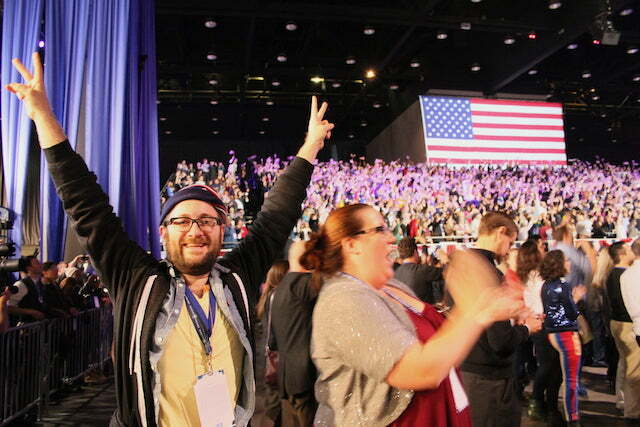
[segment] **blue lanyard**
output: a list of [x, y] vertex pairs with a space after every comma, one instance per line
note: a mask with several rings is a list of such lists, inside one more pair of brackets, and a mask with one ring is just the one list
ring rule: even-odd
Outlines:
[[212, 350], [210, 339], [215, 321], [216, 307], [216, 300], [211, 288], [209, 291], [210, 299], [209, 316], [206, 316], [202, 308], [193, 294], [190, 289], [186, 286], [185, 296], [185, 300], [190, 317], [207, 355], [211, 354]]

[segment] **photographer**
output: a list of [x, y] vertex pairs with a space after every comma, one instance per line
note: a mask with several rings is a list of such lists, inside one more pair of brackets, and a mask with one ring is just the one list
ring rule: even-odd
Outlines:
[[8, 303], [8, 311], [11, 316], [15, 316], [18, 321], [26, 322], [39, 321], [45, 319], [46, 315], [46, 311], [43, 298], [42, 286], [40, 282], [40, 278], [42, 270], [42, 265], [36, 257], [32, 256], [26, 258], [26, 265], [24, 269], [21, 269], [21, 273], [27, 274], [13, 285], [18, 288], [18, 292], [10, 295]]
[[58, 272], [57, 263], [49, 261], [43, 264], [43, 268], [41, 281], [43, 288], [43, 298], [45, 306], [48, 307], [51, 312], [59, 317], [66, 317], [70, 315], [77, 315], [78, 311], [70, 306], [67, 302], [58, 284]]

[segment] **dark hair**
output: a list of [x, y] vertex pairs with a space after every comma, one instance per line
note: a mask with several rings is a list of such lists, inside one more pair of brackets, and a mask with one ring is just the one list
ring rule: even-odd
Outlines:
[[363, 225], [359, 213], [366, 209], [373, 209], [367, 204], [353, 204], [332, 211], [317, 233], [313, 233], [305, 245], [305, 250], [300, 257], [300, 263], [306, 270], [313, 270], [312, 285], [316, 290], [320, 289], [323, 278], [331, 275], [341, 270], [344, 262], [341, 243], [342, 239], [353, 236], [361, 230]]
[[408, 237], [403, 237], [399, 242], [397, 246], [398, 251], [400, 259], [406, 259], [412, 257], [417, 250], [417, 245], [414, 238]]
[[640, 257], [640, 238], [638, 238], [632, 243], [631, 248], [632, 251], [636, 257]]
[[612, 244], [608, 247], [608, 253], [612, 260], [614, 264], [618, 264], [621, 260], [622, 253], [624, 252], [625, 248], [625, 242], [619, 241]]
[[30, 268], [32, 263], [34, 259], [38, 259], [35, 256], [32, 255], [24, 257], [25, 262], [26, 261], [23, 265], [25, 266], [21, 269], [21, 272], [26, 273], [28, 273], [28, 268]]
[[535, 240], [527, 240], [522, 244], [518, 250], [516, 265], [516, 273], [522, 282], [526, 282], [531, 272], [539, 268], [542, 257]]
[[510, 234], [518, 234], [518, 229], [515, 223], [511, 217], [505, 213], [496, 211], [489, 211], [481, 219], [478, 232], [479, 235], [489, 235], [495, 230], [500, 227], [505, 227]]
[[286, 260], [277, 260], [272, 265], [267, 274], [265, 281], [266, 286], [260, 298], [256, 307], [256, 313], [259, 319], [263, 316], [268, 298], [271, 294], [271, 291], [277, 287], [289, 269], [289, 262]]
[[55, 266], [57, 269], [57, 263], [52, 261], [48, 261], [44, 263], [43, 262], [42, 270], [45, 271], [49, 270], [50, 269]]
[[548, 252], [542, 260], [539, 270], [541, 276], [545, 281], [549, 281], [559, 279], [567, 274], [564, 263], [565, 261], [565, 257], [562, 251], [558, 250], [553, 250]]

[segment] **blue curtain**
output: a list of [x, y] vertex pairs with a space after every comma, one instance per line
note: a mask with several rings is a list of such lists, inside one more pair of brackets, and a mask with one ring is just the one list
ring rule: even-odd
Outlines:
[[[159, 246], [157, 229], [159, 213], [159, 176], [156, 108], [154, 2], [83, 0], [70, 2], [63, 0], [49, 0], [47, 4], [47, 22], [46, 27], [47, 49], [48, 87], [55, 91], [54, 108], [70, 138], [83, 141], [85, 159], [90, 169], [94, 171], [131, 238], [153, 254], [159, 256]], [[54, 222], [63, 217], [60, 204], [52, 195], [48, 177], [42, 187], [48, 194], [43, 194], [42, 229], [56, 229], [47, 233], [47, 241], [43, 241], [43, 250], [49, 250], [48, 259], [61, 259], [53, 254], [62, 254], [64, 227]], [[49, 49], [49, 39], [53, 40], [55, 51]]]
[[23, 82], [21, 77], [12, 65], [11, 60], [15, 57], [21, 59], [28, 69], [32, 68], [31, 54], [36, 50], [42, 14], [42, 0], [5, 0], [2, 35], [1, 72], [1, 84], [0, 105], [2, 121], [2, 156], [6, 191], [7, 197], [3, 204], [15, 213], [14, 227], [9, 236], [16, 244], [18, 254], [22, 243], [22, 220], [26, 189], [26, 182], [29, 146], [31, 133], [31, 120], [24, 112], [18, 99], [12, 94], [4, 89], [5, 85], [12, 82]]
[[[52, 107], [67, 135], [73, 147], [77, 146], [80, 112], [83, 96], [85, 59], [87, 48], [90, 2], [83, 0], [48, 0], [45, 7], [45, 59], [46, 63], [45, 74], [45, 82]], [[44, 260], [63, 260], [66, 232], [66, 221], [61, 202], [56, 194], [54, 185], [47, 171], [46, 160], [42, 155], [41, 170], [41, 202], [40, 207], [41, 252]]]

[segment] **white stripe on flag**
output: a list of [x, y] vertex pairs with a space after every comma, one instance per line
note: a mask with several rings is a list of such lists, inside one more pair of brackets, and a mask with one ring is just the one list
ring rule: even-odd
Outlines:
[[533, 115], [538, 114], [562, 114], [562, 107], [550, 107], [530, 106], [495, 104], [480, 104], [471, 102], [471, 110], [474, 111], [497, 112], [514, 113], [529, 113]]
[[550, 153], [503, 153], [481, 152], [463, 152], [451, 151], [429, 150], [427, 152], [427, 158], [463, 159], [481, 159], [486, 160], [501, 159], [506, 161], [517, 160], [566, 160], [566, 155], [560, 153], [556, 154]]
[[518, 129], [505, 129], [483, 128], [478, 128], [474, 127], [473, 131], [474, 135], [510, 136], [542, 137], [559, 138], [563, 138], [565, 133], [561, 130], [540, 130]]
[[510, 124], [533, 125], [548, 125], [563, 126], [563, 120], [560, 118], [555, 119], [547, 118], [537, 118], [517, 117], [495, 116], [476, 116], [478, 115], [472, 117], [472, 122], [475, 123], [498, 124]]
[[458, 147], [463, 146], [485, 148], [528, 148], [551, 149], [565, 149], [565, 142], [543, 141], [533, 143], [530, 141], [500, 141], [476, 139], [472, 140], [459, 140], [440, 138], [429, 138], [426, 145]]

